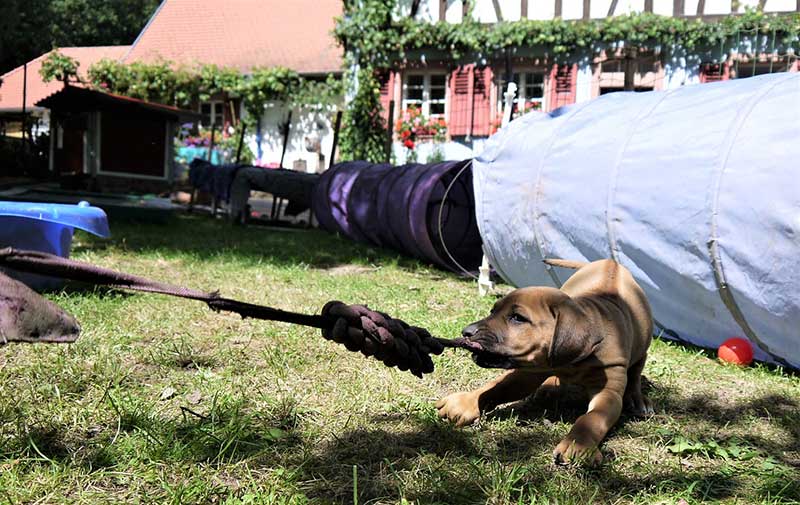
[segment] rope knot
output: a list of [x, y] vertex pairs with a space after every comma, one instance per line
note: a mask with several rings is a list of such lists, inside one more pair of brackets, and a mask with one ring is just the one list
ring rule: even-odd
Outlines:
[[334, 321], [331, 326], [322, 330], [322, 337], [344, 345], [349, 351], [360, 352], [366, 356], [373, 356], [389, 367], [396, 367], [403, 371], [408, 371], [421, 378], [423, 374], [433, 372], [434, 367], [430, 354], [442, 354], [444, 346], [424, 328], [410, 326], [400, 319], [394, 319], [384, 313], [370, 310], [364, 305], [348, 305], [338, 301], [330, 301], [322, 308], [322, 317]]

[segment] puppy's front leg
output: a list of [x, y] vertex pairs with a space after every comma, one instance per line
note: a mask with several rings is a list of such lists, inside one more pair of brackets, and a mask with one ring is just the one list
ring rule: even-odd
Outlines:
[[435, 405], [438, 410], [439, 416], [455, 422], [457, 426], [467, 425], [477, 420], [481, 413], [486, 412], [501, 404], [523, 399], [534, 392], [547, 379], [549, 375], [522, 370], [511, 370], [504, 373], [476, 390], [451, 394], [439, 400]]
[[608, 432], [618, 420], [623, 406], [623, 399], [627, 378], [624, 367], [617, 367], [621, 370], [607, 370], [601, 383], [594, 387], [588, 386], [591, 399], [587, 413], [579, 417], [568, 434], [558, 445], [553, 452], [554, 460], [557, 464], [565, 464], [571, 462], [586, 462], [595, 464], [602, 461], [602, 455], [599, 449], [600, 444]]

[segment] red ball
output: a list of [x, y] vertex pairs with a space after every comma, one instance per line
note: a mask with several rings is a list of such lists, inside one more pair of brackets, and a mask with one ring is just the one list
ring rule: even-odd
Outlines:
[[740, 337], [734, 337], [728, 339], [722, 343], [718, 349], [718, 358], [723, 361], [739, 365], [746, 366], [751, 364], [753, 360], [753, 348], [748, 340]]

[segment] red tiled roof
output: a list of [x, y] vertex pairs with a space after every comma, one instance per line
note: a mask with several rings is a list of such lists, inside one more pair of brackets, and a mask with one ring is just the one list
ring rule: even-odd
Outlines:
[[82, 87], [67, 86], [36, 103], [37, 106], [49, 109], [56, 109], [79, 112], [90, 110], [101, 110], [109, 106], [148, 111], [179, 119], [198, 119], [199, 113], [160, 103], [146, 101], [135, 98], [103, 92]]
[[334, 18], [342, 13], [342, 0], [164, 0], [149, 23], [138, 37], [124, 61], [128, 63], [136, 61], [151, 62], [161, 59], [187, 65], [205, 63], [234, 68], [246, 72], [255, 67], [283, 66], [304, 74], [320, 74], [342, 71], [342, 53], [331, 33], [334, 27]]
[[[59, 48], [59, 52], [75, 59], [79, 62], [78, 72], [80, 77], [85, 78], [88, 68], [96, 62], [104, 58], [119, 60], [126, 54], [131, 46], [100, 46], [98, 47], [71, 47]], [[26, 108], [31, 110], [36, 102], [63, 88], [62, 82], [54, 81], [44, 83], [39, 73], [43, 61], [51, 53], [49, 52], [27, 63], [27, 85]], [[23, 67], [21, 66], [12, 70], [1, 77], [3, 82], [0, 86], [0, 111], [18, 111], [22, 109], [23, 89]]]

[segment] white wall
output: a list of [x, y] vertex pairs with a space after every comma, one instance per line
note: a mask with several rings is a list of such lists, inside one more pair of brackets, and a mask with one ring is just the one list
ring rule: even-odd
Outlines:
[[[552, 19], [555, 14], [555, 0], [528, 0], [528, 19]], [[493, 23], [498, 21], [493, 0], [475, 0], [473, 14], [476, 19], [485, 23]], [[432, 22], [439, 21], [439, 0], [421, 0], [416, 19]], [[515, 21], [521, 19], [521, 0], [497, 0], [504, 21]], [[583, 15], [583, 0], [562, 0], [562, 19], [581, 19]], [[728, 14], [732, 13], [730, 0], [705, 0], [705, 14], [712, 15]], [[445, 15], [446, 21], [453, 23], [462, 22], [463, 0], [447, 0]], [[622, 15], [644, 11], [644, 0], [619, 0], [614, 15]], [[794, 11], [796, 7], [796, 0], [766, 0], [765, 12]], [[607, 16], [612, 0], [590, 0], [590, 18], [603, 18]], [[673, 15], [673, 0], [653, 0], [653, 10], [657, 15]], [[400, 0], [396, 16], [401, 17], [410, 15], [412, 0]], [[694, 16], [697, 11], [698, 0], [685, 0], [683, 14]], [[759, 0], [740, 0], [739, 12], [744, 12], [745, 7], [757, 7]]]
[[[317, 171], [318, 153], [307, 151], [305, 139], [316, 132], [321, 141], [321, 151], [325, 156], [324, 167], [328, 167], [330, 152], [333, 141], [333, 123], [335, 119], [335, 108], [331, 107], [327, 110], [320, 111], [293, 109], [292, 114], [292, 119], [283, 168], [293, 168], [295, 160], [306, 160], [306, 170], [312, 172]], [[261, 159], [256, 162], [263, 165], [280, 163], [284, 139], [280, 131], [280, 124], [286, 121], [289, 109], [285, 104], [278, 102], [271, 102], [267, 106], [261, 119], [261, 144], [262, 154]], [[258, 156], [257, 132], [248, 132], [247, 139], [248, 145], [254, 154]]]

